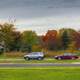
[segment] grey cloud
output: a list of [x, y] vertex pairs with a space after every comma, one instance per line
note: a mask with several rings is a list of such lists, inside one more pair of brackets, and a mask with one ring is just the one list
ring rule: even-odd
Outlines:
[[53, 16], [58, 16], [61, 15], [59, 16], [64, 15], [74, 15], [75, 13], [75, 15], [80, 13], [79, 9], [80, 7], [80, 0], [1, 0], [0, 3], [0, 17], [3, 18], [1, 17], [16, 16], [18, 18], [29, 18], [38, 17]]
[[79, 6], [80, 4], [80, 0], [4, 0], [0, 1], [0, 7], [4, 8], [11, 7], [21, 7], [19, 6], [28, 7], [32, 7], [30, 6], [34, 7], [38, 7], [42, 6], [49, 7], [47, 6], [60, 7], [64, 7], [64, 5], [68, 5], [67, 6], [69, 5], [74, 6], [78, 4]]

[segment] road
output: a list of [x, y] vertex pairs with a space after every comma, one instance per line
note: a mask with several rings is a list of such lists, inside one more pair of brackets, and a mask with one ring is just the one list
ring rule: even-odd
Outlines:
[[0, 67], [42, 67], [55, 66], [62, 66], [60, 67], [66, 66], [64, 67], [68, 66], [66, 67], [73, 67], [71, 66], [76, 67], [80, 67], [80, 64], [65, 64], [67, 63], [63, 64], [59, 63], [60, 64], [56, 63], [26, 63], [28, 64], [20, 63], [0, 63]]

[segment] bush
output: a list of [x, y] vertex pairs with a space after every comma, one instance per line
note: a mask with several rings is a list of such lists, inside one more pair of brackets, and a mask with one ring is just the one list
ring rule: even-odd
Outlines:
[[2, 48], [0, 48], [0, 53], [1, 55], [4, 51], [4, 49]]

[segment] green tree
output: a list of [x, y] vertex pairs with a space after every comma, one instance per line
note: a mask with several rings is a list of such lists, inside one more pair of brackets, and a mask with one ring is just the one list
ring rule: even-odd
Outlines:
[[62, 35], [62, 43], [63, 49], [67, 49], [69, 47], [70, 41], [68, 34], [67, 30], [66, 32], [65, 30]]
[[0, 25], [0, 42], [4, 42], [4, 46], [6, 51], [10, 51], [12, 44], [14, 40], [13, 35], [13, 33], [15, 29], [14, 30], [14, 25], [12, 24], [6, 23], [2, 25]]
[[13, 37], [13, 43], [11, 45], [11, 50], [14, 51], [20, 51], [21, 45], [21, 33], [18, 31], [14, 31], [12, 35]]
[[32, 50], [32, 46], [38, 44], [39, 42], [38, 43], [38, 38], [37, 34], [33, 31], [24, 31], [22, 34], [22, 50], [25, 51], [31, 52]]
[[[67, 36], [67, 38], [66, 42], [68, 42], [70, 42], [65, 44], [68, 44], [68, 48], [69, 50], [72, 46], [74, 50], [75, 46], [76, 47], [75, 45], [76, 41], [75, 39], [78, 39], [76, 37], [77, 33], [78, 32], [73, 29], [69, 28], [62, 28], [61, 30], [60, 28], [58, 35], [58, 39], [59, 49], [63, 49], [64, 47], [63, 48], [63, 43], [64, 40], [61, 38], [64, 37], [63, 34]], [[67, 41], [67, 40], [68, 40], [69, 41]], [[62, 40], [63, 40], [63, 41], [62, 41]]]

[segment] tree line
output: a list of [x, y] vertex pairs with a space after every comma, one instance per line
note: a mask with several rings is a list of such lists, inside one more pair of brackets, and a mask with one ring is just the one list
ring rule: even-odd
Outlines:
[[0, 51], [10, 52], [11, 51], [20, 51], [25, 52], [25, 51], [29, 52], [36, 51], [43, 51], [41, 50], [46, 49], [50, 51], [62, 50], [73, 49], [79, 50], [80, 48], [80, 31], [77, 31], [73, 29], [67, 28], [63, 28], [57, 31], [58, 30], [48, 30], [46, 34], [44, 35], [40, 35], [42, 36], [37, 35], [35, 31], [32, 31], [26, 30], [21, 33], [21, 32], [16, 30], [14, 26], [14, 24], [6, 23], [2, 24], [0, 24]]

